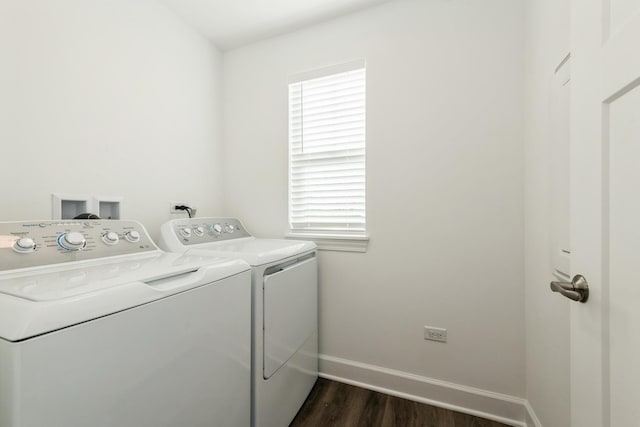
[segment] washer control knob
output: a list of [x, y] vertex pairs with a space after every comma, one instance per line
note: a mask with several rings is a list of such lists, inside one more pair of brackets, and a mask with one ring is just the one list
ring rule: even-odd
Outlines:
[[87, 242], [85, 236], [80, 232], [69, 232], [60, 234], [57, 239], [58, 244], [62, 249], [70, 251], [79, 251], [85, 248]]
[[218, 235], [222, 233], [222, 227], [221, 225], [216, 223], [210, 226], [210, 230], [214, 233]]
[[118, 243], [119, 241], [119, 237], [117, 233], [112, 231], [110, 231], [105, 233], [102, 235], [102, 239], [106, 245], [114, 245]]
[[204, 234], [204, 228], [200, 226], [198, 226], [194, 228], [193, 231], [196, 236], [203, 236]]
[[130, 242], [133, 243], [140, 241], [140, 234], [139, 232], [135, 230], [132, 230], [125, 233], [125, 239]]
[[34, 240], [30, 238], [25, 237], [19, 239], [14, 243], [13, 248], [14, 251], [20, 253], [29, 253], [34, 251], [36, 246]]
[[186, 227], [181, 229], [180, 230], [180, 235], [186, 238], [191, 237], [192, 232], [190, 228]]
[[228, 233], [233, 233], [235, 231], [235, 227], [231, 224], [226, 224], [224, 228], [225, 232]]

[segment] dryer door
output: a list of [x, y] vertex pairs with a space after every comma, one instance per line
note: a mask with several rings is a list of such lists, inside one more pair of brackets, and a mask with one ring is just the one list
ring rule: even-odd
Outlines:
[[264, 276], [264, 333], [263, 338], [264, 342], [263, 377], [268, 379], [300, 349], [309, 336], [317, 329], [317, 262], [315, 257], [294, 264], [274, 273]]

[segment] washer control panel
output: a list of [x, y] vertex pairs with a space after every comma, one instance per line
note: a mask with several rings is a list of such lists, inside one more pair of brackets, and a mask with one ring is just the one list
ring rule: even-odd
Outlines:
[[177, 239], [184, 245], [190, 245], [215, 242], [224, 241], [251, 236], [237, 218], [192, 218], [173, 222], [172, 227]]
[[157, 249], [142, 225], [134, 221], [108, 220], [64, 220], [56, 221], [0, 222], [0, 271], [56, 264], [61, 263], [153, 251]]

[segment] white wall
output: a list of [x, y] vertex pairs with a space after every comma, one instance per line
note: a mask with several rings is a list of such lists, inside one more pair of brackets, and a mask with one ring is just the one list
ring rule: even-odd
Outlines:
[[221, 55], [211, 44], [184, 24], [172, 13], [152, 0], [55, 0], [0, 0], [0, 137], [2, 164], [0, 171], [0, 220], [45, 219], [51, 216], [50, 196], [52, 192], [82, 193], [124, 196], [123, 215], [140, 220], [153, 231], [169, 217], [169, 201], [183, 201], [195, 203], [203, 214], [219, 214], [221, 170], [219, 163], [221, 146], [220, 97]]
[[[371, 238], [368, 253], [320, 252], [320, 353], [515, 396], [524, 396], [524, 345], [522, 111], [523, 95], [523, 2], [510, 0], [446, 1], [403, 0], [224, 53], [224, 212], [243, 218], [251, 231], [260, 236], [281, 237], [287, 228], [287, 79], [290, 74], [366, 57], [368, 86], [367, 153], [368, 228]], [[423, 324], [449, 328], [448, 344], [423, 341]]]
[[551, 106], [551, 84], [554, 70], [569, 50], [569, 0], [528, 0], [526, 4], [526, 21], [525, 114], [525, 269], [526, 331], [527, 364], [526, 371], [527, 398], [543, 426], [569, 426], [570, 399], [569, 392], [569, 301], [549, 291], [549, 281], [554, 279], [551, 275], [549, 233], [551, 216], [549, 178], [551, 174], [550, 156]]

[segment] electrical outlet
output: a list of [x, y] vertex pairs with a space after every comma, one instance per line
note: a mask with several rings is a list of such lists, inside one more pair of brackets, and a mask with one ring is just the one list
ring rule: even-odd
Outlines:
[[192, 205], [192, 204], [184, 202], [170, 202], [170, 213], [175, 214], [181, 213], [185, 213], [185, 211], [176, 209], [175, 207], [177, 206], [181, 206], [183, 205], [188, 207], [191, 208], [192, 212], [196, 210], [195, 209]]
[[447, 329], [432, 327], [428, 326], [424, 326], [424, 339], [446, 343], [447, 341]]

